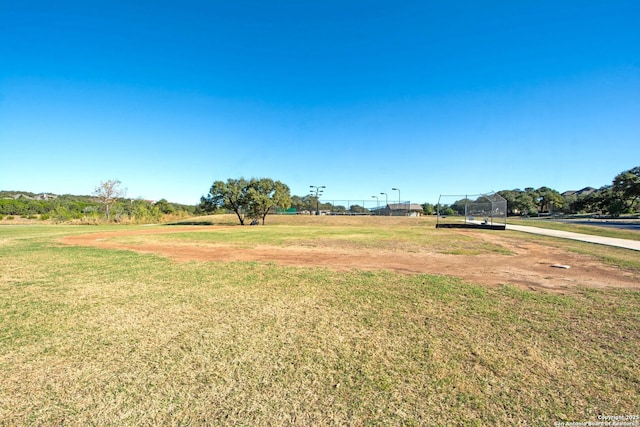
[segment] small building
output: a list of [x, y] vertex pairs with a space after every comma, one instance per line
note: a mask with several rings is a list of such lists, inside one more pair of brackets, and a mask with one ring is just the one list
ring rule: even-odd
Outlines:
[[423, 215], [423, 206], [419, 204], [406, 202], [408, 203], [403, 203], [389, 204], [384, 207], [381, 207], [370, 211], [376, 215], [383, 216], [406, 216], [417, 217]]

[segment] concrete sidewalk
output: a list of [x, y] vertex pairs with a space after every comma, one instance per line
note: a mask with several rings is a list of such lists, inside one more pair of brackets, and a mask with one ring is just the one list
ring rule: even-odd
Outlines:
[[640, 251], [640, 241], [615, 238], [604, 237], [584, 234], [557, 230], [547, 229], [537, 227], [513, 225], [507, 224], [506, 229], [510, 230], [523, 232], [547, 236], [581, 241], [591, 243], [611, 246]]

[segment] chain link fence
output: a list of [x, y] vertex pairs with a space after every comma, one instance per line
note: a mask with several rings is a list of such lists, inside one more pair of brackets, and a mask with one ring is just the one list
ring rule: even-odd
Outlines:
[[459, 227], [505, 229], [507, 216], [507, 201], [498, 194], [492, 193], [469, 195], [440, 195], [436, 208], [437, 212], [437, 228], [444, 228]]
[[409, 201], [389, 202], [378, 200], [361, 200], [357, 199], [349, 200], [339, 200], [321, 199], [317, 201], [311, 201], [304, 206], [297, 206], [290, 209], [286, 212], [279, 212], [282, 213], [316, 215], [366, 215], [389, 216], [421, 216], [423, 213], [423, 205]]

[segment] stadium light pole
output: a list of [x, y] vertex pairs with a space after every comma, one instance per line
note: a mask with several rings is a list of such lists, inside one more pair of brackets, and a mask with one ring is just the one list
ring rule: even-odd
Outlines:
[[385, 200], [387, 212], [387, 215], [389, 215], [389, 208], [388, 201], [388, 197], [387, 193], [382, 192], [379, 194], [384, 195], [385, 195]]
[[398, 191], [398, 199], [400, 205], [400, 189], [398, 188], [392, 188], [393, 191]]
[[392, 188], [392, 191], [398, 191], [398, 209], [400, 209], [401, 200], [400, 197], [401, 197], [400, 194], [400, 189], [398, 188]]
[[316, 205], [316, 214], [318, 217], [319, 213], [319, 195], [322, 194], [323, 190], [321, 190], [327, 187], [325, 186], [318, 186], [310, 185], [310, 187], [312, 190], [312, 192], [315, 191]]
[[379, 200], [378, 196], [373, 195], [373, 196], [370, 197], [375, 198], [376, 198], [376, 215], [379, 211]]

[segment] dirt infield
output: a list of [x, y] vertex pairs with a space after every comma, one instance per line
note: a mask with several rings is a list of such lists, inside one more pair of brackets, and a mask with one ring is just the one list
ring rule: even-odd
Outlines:
[[162, 255], [178, 261], [217, 261], [221, 262], [244, 261], [272, 262], [279, 265], [311, 267], [321, 267], [338, 271], [359, 270], [387, 270], [405, 274], [421, 273], [454, 276], [470, 282], [489, 285], [512, 284], [520, 287], [558, 292], [576, 286], [600, 288], [609, 287], [640, 289], [640, 274], [626, 271], [604, 264], [594, 257], [580, 254], [526, 240], [520, 240], [497, 233], [482, 233], [467, 231], [463, 233], [488, 242], [499, 244], [509, 251], [510, 255], [492, 253], [476, 255], [451, 255], [425, 251], [409, 252], [398, 250], [381, 250], [343, 247], [334, 241], [315, 241], [312, 246], [301, 245], [289, 246], [258, 245], [252, 248], [239, 248], [229, 245], [195, 245], [182, 242], [165, 242], [123, 243], [112, 239], [125, 236], [211, 231], [221, 230], [221, 226], [183, 226], [175, 228], [150, 228], [146, 230], [126, 230], [71, 236], [63, 238], [62, 243], [109, 249], [120, 249]]

